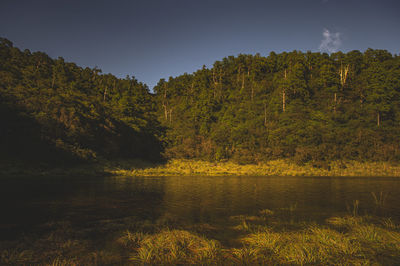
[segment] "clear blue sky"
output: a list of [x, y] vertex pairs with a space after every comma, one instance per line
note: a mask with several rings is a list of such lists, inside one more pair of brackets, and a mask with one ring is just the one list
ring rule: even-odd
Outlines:
[[105, 73], [111, 73], [119, 77], [132, 75], [152, 88], [160, 78], [165, 78], [195, 71], [205, 65], [209, 68], [215, 61], [230, 55], [245, 53], [267, 55], [272, 51], [278, 52], [295, 50], [308, 51], [343, 51], [358, 50], [363, 51], [368, 48], [385, 49], [395, 54], [400, 54], [400, 0], [194, 0], [13, 0], [0, 0], [0, 36], [9, 39], [19, 48], [45, 52], [54, 58], [60, 56], [81, 66], [98, 67]]

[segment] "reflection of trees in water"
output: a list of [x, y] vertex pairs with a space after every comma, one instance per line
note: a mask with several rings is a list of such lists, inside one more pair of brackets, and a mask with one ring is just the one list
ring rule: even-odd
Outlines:
[[[346, 204], [351, 203], [355, 200], [359, 200], [360, 204], [359, 208], [360, 214], [368, 213], [373, 214], [373, 205], [371, 194], [378, 186], [387, 191], [400, 188], [400, 182], [394, 180], [390, 185], [384, 182], [362, 179], [290, 177], [167, 177], [165, 185], [165, 196], [163, 202], [163, 210], [170, 217], [176, 217], [181, 220], [194, 223], [207, 222], [222, 222], [232, 215], [250, 215], [255, 214], [264, 209], [279, 210], [290, 209], [291, 206], [296, 206], [291, 214], [300, 220], [322, 222], [331, 216], [347, 214]], [[393, 205], [393, 209], [399, 208]]]
[[[4, 229], [4, 234], [0, 234], [2, 238], [10, 237], [15, 238], [22, 234], [28, 234], [35, 233], [39, 230], [46, 231], [43, 226], [50, 223], [69, 222], [77, 231], [83, 228], [100, 227], [118, 230], [132, 222], [139, 222], [145, 220], [156, 221], [162, 213], [161, 206], [163, 201], [164, 183], [163, 179], [150, 181], [143, 179], [122, 178], [88, 179], [83, 178], [71, 180], [60, 179], [54, 180], [35, 178], [34, 182], [28, 179], [25, 183], [21, 180], [17, 183], [10, 181], [9, 190], [3, 189], [2, 197], [7, 198], [8, 204], [1, 204], [4, 216], [0, 224], [0, 229]], [[30, 193], [23, 193], [26, 187], [30, 187]], [[10, 226], [5, 227], [6, 223]]]
[[[374, 214], [392, 217], [395, 221], [399, 219], [400, 207], [397, 203], [399, 198], [400, 181], [395, 179], [334, 178], [270, 177], [171, 177], [149, 178], [117, 177], [115, 178], [93, 179], [77, 178], [73, 180], [53, 179], [43, 179], [11, 181], [9, 185], [4, 182], [1, 191], [3, 216], [0, 225], [2, 237], [15, 237], [17, 233], [29, 233], [38, 230], [39, 226], [49, 222], [68, 221], [72, 226], [89, 228], [95, 226], [116, 224], [127, 225], [133, 221], [146, 221], [158, 225], [201, 224], [222, 225], [228, 222], [230, 216], [245, 215], [255, 215], [266, 209], [285, 212], [290, 219], [321, 222], [330, 217], [349, 214], [345, 206], [353, 204], [354, 199], [359, 201], [358, 211], [359, 215]], [[372, 195], [374, 191], [378, 203], [384, 200], [384, 206], [379, 206], [379, 211]], [[380, 190], [383, 194], [380, 201]]]

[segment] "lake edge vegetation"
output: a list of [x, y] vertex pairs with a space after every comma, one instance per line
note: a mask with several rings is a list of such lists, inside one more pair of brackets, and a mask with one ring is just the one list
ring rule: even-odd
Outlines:
[[128, 160], [110, 161], [106, 160], [67, 167], [57, 167], [44, 165], [40, 166], [25, 166], [20, 163], [12, 162], [8, 164], [0, 164], [0, 177], [29, 177], [27, 176], [65, 177], [78, 178], [82, 176], [113, 176], [120, 177], [133, 176], [137, 177], [156, 176], [256, 176], [331, 176], [390, 177], [400, 177], [400, 165], [392, 162], [369, 162], [347, 161], [337, 161], [327, 162], [323, 164], [310, 163], [303, 165], [299, 165], [290, 160], [286, 159], [274, 160], [256, 164], [239, 164], [231, 161], [219, 162], [215, 162], [187, 159], [171, 159], [164, 163], [158, 163], [134, 159]]
[[126, 246], [135, 247], [129, 260], [143, 264], [188, 264], [219, 265], [223, 264], [238, 265], [295, 264], [299, 265], [310, 264], [328, 264], [332, 265], [351, 264], [395, 264], [399, 262], [400, 240], [399, 226], [389, 219], [377, 219], [370, 216], [356, 216], [334, 217], [327, 219], [325, 225], [309, 224], [289, 224], [276, 226], [267, 222], [274, 215], [274, 211], [264, 210], [260, 215], [248, 217], [239, 217], [239, 224], [234, 229], [246, 233], [238, 241], [242, 247], [225, 247], [215, 240], [198, 233], [185, 230], [179, 230], [166, 228], [152, 234], [126, 232], [121, 239]]
[[[290, 264], [368, 265], [372, 264], [387, 265], [397, 265], [400, 261], [400, 225], [389, 218], [379, 218], [367, 215], [359, 216], [356, 211], [345, 216], [328, 218], [322, 224], [299, 222], [287, 218], [295, 215], [296, 207], [289, 207], [276, 210], [260, 210], [258, 214], [249, 216], [243, 215], [229, 217], [230, 222], [226, 226], [228, 230], [236, 232], [232, 244], [223, 243], [212, 236], [222, 228], [209, 224], [197, 224], [191, 225], [183, 224], [171, 217], [162, 217], [156, 221], [139, 221], [132, 217], [127, 217], [121, 220], [105, 220], [93, 227], [75, 231], [70, 223], [62, 221], [45, 224], [51, 230], [40, 237], [23, 236], [22, 242], [16, 241], [0, 243], [0, 262], [4, 265], [11, 265], [33, 263], [44, 265], [110, 265], [114, 264], [135, 265], [181, 264], [188, 265], [245, 265]], [[107, 234], [107, 243], [92, 243], [86, 235], [96, 233]]]
[[232, 175], [241, 176], [373, 176], [377, 177], [381, 176], [396, 177], [400, 177], [400, 165], [387, 162], [379, 162], [337, 161], [327, 162], [323, 164], [315, 163], [309, 163], [305, 165], [299, 165], [289, 160], [275, 160], [254, 164], [239, 164], [231, 161], [219, 162], [214, 162], [194, 160], [173, 159], [164, 164], [148, 164], [140, 162], [124, 162], [114, 166], [108, 167], [106, 171], [114, 175], [127, 176], [228, 176]]

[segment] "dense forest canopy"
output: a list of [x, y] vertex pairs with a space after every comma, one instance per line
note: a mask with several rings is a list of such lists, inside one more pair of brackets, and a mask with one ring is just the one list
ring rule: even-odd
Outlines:
[[83, 68], [59, 58], [53, 59], [41, 52], [22, 51], [5, 39], [0, 39], [0, 116], [2, 123], [0, 130], [1, 156], [5, 158], [35, 158], [39, 160], [59, 158], [92, 159], [97, 157], [114, 158], [140, 158], [148, 160], [158, 160], [165, 156], [169, 158], [192, 158], [216, 161], [229, 159], [244, 163], [248, 163], [280, 158], [290, 158], [301, 164], [310, 161], [317, 162], [348, 159], [359, 160], [400, 160], [400, 57], [383, 50], [368, 49], [363, 53], [356, 51], [345, 53], [339, 52], [331, 54], [293, 51], [279, 54], [271, 52], [269, 56], [249, 55], [230, 56], [214, 63], [210, 69], [205, 67], [192, 74], [186, 74], [167, 80], [161, 79], [154, 89], [154, 94], [150, 93], [146, 85], [131, 77], [121, 79], [109, 74], [102, 74], [98, 68]]
[[161, 129], [155, 115], [155, 102], [146, 85], [131, 77], [119, 79], [110, 74], [101, 74], [100, 69], [82, 68], [73, 63], [65, 62], [63, 58], [53, 59], [44, 53], [40, 52], [21, 51], [6, 39], [0, 39], [0, 111], [1, 123], [0, 134], [1, 154], [2, 158], [33, 159], [42, 160], [69, 161], [94, 159], [100, 156], [106, 158], [141, 158], [149, 160], [157, 160], [161, 158], [162, 146], [160, 139]]
[[385, 50], [376, 50], [368, 49], [363, 53], [356, 51], [345, 53], [339, 52], [331, 54], [293, 51], [279, 54], [271, 52], [269, 56], [249, 55], [230, 56], [214, 63], [211, 69], [203, 68], [192, 74], [185, 74], [167, 81], [161, 80], [154, 89], [156, 94], [159, 120], [167, 127], [167, 153], [168, 157], [201, 158], [210, 160], [233, 159], [239, 162], [254, 162], [276, 158], [292, 158], [299, 164], [311, 161], [320, 162], [330, 160], [352, 159], [357, 160], [398, 160], [400, 156], [400, 56], [394, 56]]

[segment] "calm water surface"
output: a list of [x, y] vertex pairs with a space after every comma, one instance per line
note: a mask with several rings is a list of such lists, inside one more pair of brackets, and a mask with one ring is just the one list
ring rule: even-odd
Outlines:
[[[201, 223], [216, 224], [225, 224], [231, 215], [253, 215], [264, 209], [276, 210], [292, 207], [295, 211], [295, 218], [299, 221], [322, 223], [328, 217], [350, 214], [355, 200], [359, 201], [358, 214], [374, 214], [390, 217], [396, 221], [400, 221], [400, 178], [370, 177], [355, 178], [293, 177], [196, 177], [106, 177], [95, 178], [75, 177], [67, 179], [53, 178], [1, 179], [0, 196], [0, 240], [9, 240], [41, 230], [44, 224], [60, 221], [67, 221], [77, 227], [91, 227], [105, 220], [120, 219], [128, 217], [155, 222], [166, 218], [193, 224]], [[384, 208], [377, 213], [372, 192], [379, 198], [381, 193], [385, 199]]]

